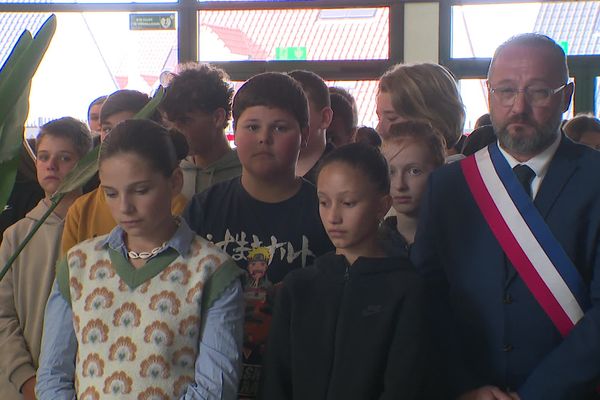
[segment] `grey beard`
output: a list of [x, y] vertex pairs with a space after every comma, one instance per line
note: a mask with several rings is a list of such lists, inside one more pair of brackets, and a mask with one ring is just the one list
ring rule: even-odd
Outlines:
[[558, 134], [558, 126], [546, 129], [536, 129], [536, 134], [532, 137], [527, 137], [523, 135], [518, 135], [511, 136], [506, 128], [498, 130], [495, 129], [498, 139], [503, 148], [507, 150], [510, 153], [535, 156], [540, 153], [550, 146], [555, 140]]

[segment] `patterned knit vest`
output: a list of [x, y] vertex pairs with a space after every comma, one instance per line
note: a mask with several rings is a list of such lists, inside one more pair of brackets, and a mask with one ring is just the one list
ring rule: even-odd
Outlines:
[[227, 260], [227, 256], [198, 236], [192, 241], [189, 255], [184, 259], [171, 249], [154, 258], [137, 271], [119, 254], [101, 247], [104, 236], [83, 242], [68, 251], [69, 289], [73, 314], [74, 328], [78, 343], [75, 377], [77, 398], [81, 400], [104, 399], [122, 399], [151, 400], [179, 398], [194, 379], [194, 366], [197, 355], [201, 320], [200, 312], [203, 288], [209, 277]]

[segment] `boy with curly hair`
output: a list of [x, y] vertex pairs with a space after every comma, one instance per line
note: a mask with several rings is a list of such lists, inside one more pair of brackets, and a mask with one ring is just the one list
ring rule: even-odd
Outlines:
[[167, 120], [186, 137], [190, 150], [187, 158], [180, 165], [184, 174], [183, 194], [190, 199], [194, 194], [199, 193], [216, 183], [241, 175], [241, 165], [236, 152], [229, 145], [225, 132], [231, 117], [231, 105], [233, 90], [227, 74], [222, 70], [204, 63], [187, 63], [180, 66], [180, 72], [174, 76], [167, 89], [161, 108]]

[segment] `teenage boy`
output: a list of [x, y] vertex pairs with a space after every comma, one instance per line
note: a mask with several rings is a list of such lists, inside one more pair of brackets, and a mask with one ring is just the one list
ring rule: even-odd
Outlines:
[[290, 76], [300, 83], [306, 95], [309, 105], [309, 132], [306, 146], [301, 149], [297, 164], [296, 173], [300, 176], [304, 177], [314, 184], [316, 181], [316, 167], [320, 159], [326, 154], [333, 150], [334, 146], [327, 142], [326, 131], [330, 124], [333, 118], [333, 112], [331, 108], [329, 90], [326, 84], [321, 77], [310, 71], [300, 70], [296, 70], [289, 73]]
[[[81, 193], [80, 189], [65, 195], [58, 205], [44, 222], [4, 277], [0, 282], [0, 400], [26, 400], [35, 399], [34, 389], [41, 344], [45, 305], [55, 277], [54, 266], [58, 256], [65, 215], [69, 207]], [[65, 177], [75, 166], [79, 159], [91, 149], [92, 139], [90, 132], [86, 125], [70, 116], [47, 122], [41, 129], [36, 140], [37, 158], [35, 162], [37, 180], [44, 192], [44, 198], [23, 218], [4, 232], [4, 238], [0, 247], [0, 265], [3, 266], [35, 225], [48, 210], [51, 203], [51, 198]]]
[[333, 249], [320, 220], [315, 186], [296, 175], [296, 164], [300, 148], [306, 145], [308, 133], [308, 104], [301, 86], [289, 76], [279, 73], [264, 73], [251, 78], [238, 91], [233, 102], [233, 112], [235, 141], [242, 166], [241, 177], [217, 184], [192, 199], [184, 215], [189, 224], [199, 235], [206, 237], [227, 253], [244, 269], [256, 275], [253, 265], [258, 261], [266, 262], [261, 268], [267, 274], [261, 285], [249, 285], [245, 293], [247, 307], [244, 340], [243, 362], [244, 366], [239, 393], [241, 398], [255, 398], [257, 393], [263, 354], [271, 319], [274, 289], [289, 271], [310, 264], [314, 258]]
[[241, 165], [236, 151], [231, 149], [225, 134], [225, 130], [229, 123], [231, 115], [231, 104], [233, 89], [229, 83], [227, 74], [223, 70], [206, 64], [188, 63], [180, 66], [180, 72], [171, 80], [161, 107], [168, 121], [187, 138], [189, 149], [189, 155], [180, 165], [184, 174], [184, 186], [182, 192], [187, 198], [191, 198], [194, 194], [199, 193], [216, 183], [241, 175]]
[[[109, 233], [116, 225], [106, 203], [104, 193], [100, 188], [96, 189], [78, 198], [70, 208], [65, 219], [65, 225], [62, 238], [61, 248], [62, 254], [66, 254], [69, 249], [81, 241]], [[134, 90], [119, 90], [108, 96], [101, 108], [100, 116], [101, 124], [101, 142], [108, 135], [111, 129], [124, 120], [133, 118], [151, 99], [145, 94]], [[174, 215], [180, 215], [188, 201], [184, 196], [180, 194], [173, 200], [172, 206]], [[161, 119], [159, 112], [155, 112], [151, 119], [159, 123]]]

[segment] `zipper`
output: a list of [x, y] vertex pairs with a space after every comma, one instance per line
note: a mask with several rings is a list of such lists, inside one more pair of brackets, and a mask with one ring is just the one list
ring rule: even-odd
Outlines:
[[347, 294], [347, 290], [349, 278], [349, 265], [347, 264], [344, 271], [343, 280], [343, 284], [342, 291], [341, 300], [339, 304], [338, 312], [334, 334], [334, 352], [333, 357], [331, 362], [328, 385], [326, 396], [326, 400], [331, 398], [332, 382], [333, 373], [335, 368], [339, 352], [339, 347], [341, 342], [340, 337], [343, 332], [341, 326], [343, 321], [342, 314], [344, 310], [345, 301]]

